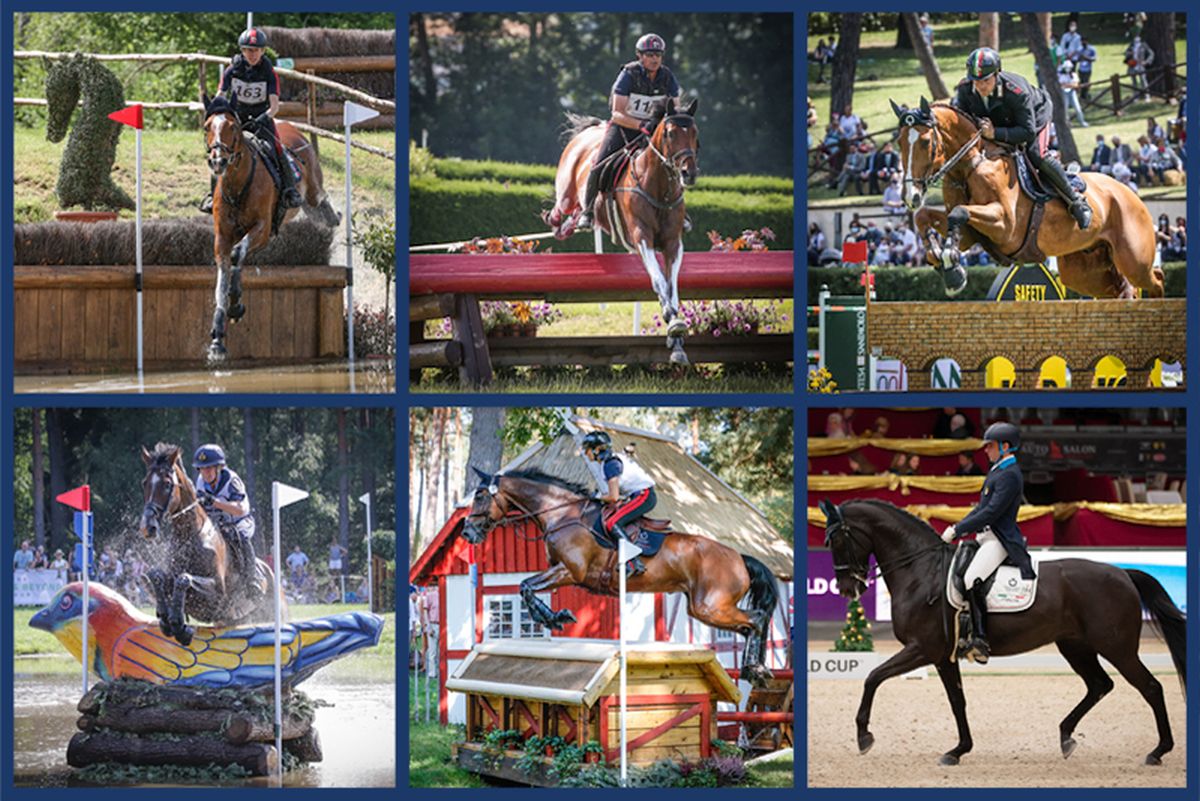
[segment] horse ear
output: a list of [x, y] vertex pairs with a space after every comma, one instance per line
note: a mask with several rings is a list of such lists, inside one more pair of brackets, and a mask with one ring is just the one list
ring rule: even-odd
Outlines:
[[676, 106], [674, 98], [668, 98], [666, 105], [666, 115], [668, 116], [673, 115], [676, 111]]
[[920, 108], [923, 113], [927, 114], [931, 114], [931, 108], [927, 100], [924, 96], [921, 96], [920, 101]]
[[689, 116], [695, 116], [695, 113], [698, 106], [698, 99], [694, 98], [685, 110], [685, 113]]
[[146, 466], [150, 465], [153, 459], [152, 455], [144, 445], [141, 448], [141, 454], [143, 461]]
[[471, 468], [477, 475], [480, 479], [483, 485], [488, 485], [492, 483], [493, 477], [489, 474], [472, 465]]
[[898, 119], [903, 119], [905, 112], [905, 110], [898, 106], [893, 99], [889, 98], [889, 102], [893, 111], [896, 115]]
[[204, 109], [206, 113], [210, 110], [212, 103], [211, 98], [208, 96], [206, 91], [202, 92], [201, 99]]
[[181, 450], [179, 446], [172, 446], [168, 452], [171, 462], [175, 463], [180, 461], [180, 456]]
[[827, 499], [822, 499], [819, 503], [819, 509], [826, 516], [827, 522], [835, 522], [840, 519], [840, 512], [834, 503]]

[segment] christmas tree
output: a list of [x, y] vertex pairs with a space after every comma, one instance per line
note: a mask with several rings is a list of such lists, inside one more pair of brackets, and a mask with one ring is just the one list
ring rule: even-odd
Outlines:
[[849, 603], [845, 624], [839, 637], [834, 645], [834, 651], [847, 652], [873, 651], [873, 640], [870, 631], [871, 627], [865, 616], [864, 610], [859, 600], [854, 600]]

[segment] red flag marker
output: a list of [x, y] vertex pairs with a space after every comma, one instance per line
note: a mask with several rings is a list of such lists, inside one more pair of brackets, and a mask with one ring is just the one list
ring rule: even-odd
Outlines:
[[860, 264], [868, 262], [868, 244], [865, 240], [858, 242], [844, 242], [842, 248], [842, 259], [844, 263]]
[[143, 129], [143, 106], [140, 104], [135, 104], [118, 111], [109, 114], [108, 118], [117, 122], [139, 129]]
[[90, 486], [86, 484], [61, 494], [56, 497], [57, 501], [80, 511], [90, 512]]

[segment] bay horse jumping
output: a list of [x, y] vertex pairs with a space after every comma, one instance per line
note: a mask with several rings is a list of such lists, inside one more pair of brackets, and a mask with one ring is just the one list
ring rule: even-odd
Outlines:
[[[1147, 207], [1134, 191], [1112, 177], [1095, 171], [1078, 174], [1087, 189], [1082, 195], [1094, 212], [1090, 228], [1081, 231], [1064, 203], [1057, 197], [1045, 202], [1040, 226], [1035, 218], [1035, 202], [1019, 187], [1017, 168], [1011, 147], [982, 139], [976, 118], [946, 102], [930, 104], [923, 97], [917, 110], [891, 105], [899, 120], [898, 141], [902, 174], [902, 193], [920, 235], [925, 239], [930, 261], [944, 270], [961, 270], [962, 253], [978, 241], [1002, 263], [1043, 261], [1048, 255], [1057, 257], [1059, 276], [1065, 286], [1087, 296], [1133, 298], [1139, 288], [1148, 297], [1164, 297], [1163, 271], [1154, 266], [1156, 243], [1154, 223]], [[942, 181], [945, 212], [923, 207], [929, 189]]]
[[[1174, 747], [1162, 686], [1138, 657], [1143, 607], [1149, 610], [1162, 631], [1182, 684], [1186, 679], [1186, 619], [1156, 579], [1146, 573], [1082, 559], [1041, 561], [1035, 602], [1024, 612], [988, 615], [991, 656], [1016, 655], [1052, 643], [1086, 684], [1086, 695], [1059, 724], [1059, 740], [1064, 759], [1078, 746], [1072, 735], [1078, 723], [1115, 685], [1097, 658], [1102, 655], [1141, 694], [1154, 712], [1159, 741], [1144, 761], [1155, 766]], [[881, 682], [932, 663], [947, 694], [957, 726], [959, 742], [939, 759], [941, 765], [956, 765], [973, 747], [958, 661], [953, 658], [957, 643], [952, 629], [955, 612], [946, 599], [947, 576], [953, 550], [926, 522], [882, 500], [852, 500], [838, 506], [823, 499], [819, 507], [826, 517], [826, 545], [831, 550], [838, 590], [842, 595], [855, 600], [867, 589], [869, 557], [873, 555], [891, 596], [894, 631], [904, 648], [868, 674], [856, 720], [858, 748], [865, 754], [875, 742], [868, 726], [874, 697]]]
[[[251, 142], [255, 134], [244, 129], [238, 118], [236, 101], [204, 97], [206, 117], [204, 128], [208, 167], [217, 180], [213, 196], [214, 252], [217, 273], [215, 303], [208, 355], [213, 361], [223, 359], [227, 352], [224, 342], [227, 322], [237, 322], [247, 311], [242, 303], [242, 268], [247, 257], [265, 247], [278, 227], [296, 216], [298, 209], [289, 209], [277, 218], [280, 193], [266, 166], [266, 158]], [[277, 121], [276, 129], [284, 148], [291, 152], [300, 172], [296, 187], [304, 200], [305, 215], [328, 227], [337, 227], [341, 217], [332, 207], [323, 188], [323, 174], [316, 152], [298, 130], [285, 121]], [[278, 169], [291, 169], [283, 163]]]
[[[698, 175], [699, 131], [695, 116], [698, 100], [683, 107], [676, 107], [673, 97], [658, 112], [653, 135], [634, 141], [645, 145], [630, 156], [628, 164], [613, 180], [613, 187], [597, 195], [595, 225], [610, 236], [615, 244], [639, 256], [661, 306], [672, 363], [688, 363], [682, 344], [688, 328], [681, 316], [678, 283], [684, 253], [682, 240], [686, 216], [684, 200], [685, 187], [694, 185]], [[556, 204], [542, 218], [555, 232], [556, 238], [563, 239], [573, 235], [594, 160], [604, 136], [606, 122], [593, 117], [568, 114], [568, 141], [558, 164], [555, 184]], [[663, 254], [663, 266], [659, 264], [657, 253]]]
[[[619, 571], [626, 568], [616, 560], [616, 550], [600, 545], [592, 531], [600, 509], [587, 488], [532, 469], [491, 476], [476, 470], [482, 480], [462, 529], [463, 537], [472, 544], [483, 543], [488, 533], [497, 526], [532, 520], [545, 544], [549, 568], [520, 582], [520, 594], [535, 621], [555, 631], [577, 620], [571, 610], [553, 610], [535, 595], [565, 586], [580, 586], [599, 595], [617, 596]], [[681, 592], [687, 596], [689, 615], [710, 626], [747, 636], [741, 675], [756, 685], [772, 678], [764, 663], [766, 642], [778, 597], [774, 576], [762, 562], [706, 537], [674, 531], [665, 538], [658, 553], [645, 561], [645, 572], [627, 580], [629, 592]], [[737, 605], [746, 598], [749, 606], [744, 610]]]
[[[169, 537], [167, 564], [154, 566], [146, 572], [147, 581], [156, 600], [156, 610], [163, 633], [184, 645], [190, 643], [195, 631], [187, 622], [187, 616], [218, 626], [230, 626], [273, 618], [272, 589], [275, 583], [272, 568], [259, 558], [255, 577], [238, 575], [224, 538], [199, 503], [194, 485], [183, 466], [179, 446], [159, 443], [152, 452], [142, 447], [142, 458], [148, 470], [143, 480], [144, 504], [139, 527], [144, 538], [153, 539], [161, 535]], [[256, 599], [247, 592], [251, 581], [256, 582], [261, 590]], [[286, 616], [286, 605], [281, 595], [279, 600]]]

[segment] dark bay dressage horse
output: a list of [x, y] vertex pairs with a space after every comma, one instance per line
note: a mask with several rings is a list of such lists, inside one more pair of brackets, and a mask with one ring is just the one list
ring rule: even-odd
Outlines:
[[[145, 573], [156, 601], [156, 610], [163, 633], [184, 645], [191, 641], [195, 630], [187, 624], [187, 616], [219, 627], [266, 620], [273, 616], [272, 591], [275, 573], [264, 561], [258, 559], [256, 575], [251, 578], [238, 573], [223, 537], [198, 502], [195, 488], [182, 463], [178, 446], [159, 443], [152, 452], [142, 448], [142, 457], [148, 470], [143, 480], [144, 506], [139, 527], [143, 536], [151, 540], [161, 535], [168, 538], [166, 564], [155, 565]], [[251, 582], [258, 582], [261, 592], [256, 598], [247, 592]]]
[[[682, 347], [687, 327], [679, 312], [678, 278], [682, 266], [685, 213], [684, 196], [685, 186], [693, 186], [698, 175], [699, 130], [695, 120], [696, 99], [685, 107], [676, 107], [672, 98], [659, 111], [652, 137], [635, 139], [632, 155], [626, 150], [617, 151], [612, 160], [612, 175], [602, 179], [594, 223], [624, 249], [639, 256], [661, 306], [672, 363], [688, 363]], [[568, 114], [570, 138], [561, 156], [556, 174], [556, 205], [544, 215], [544, 221], [554, 229], [556, 237], [563, 240], [574, 233], [593, 162], [605, 134], [605, 122], [596, 118]], [[663, 266], [659, 264], [657, 252], [663, 255]]]
[[[220, 97], [209, 100], [206, 96], [204, 130], [208, 165], [217, 182], [213, 197], [214, 250], [217, 278], [209, 357], [217, 361], [225, 356], [226, 323], [238, 321], [245, 313], [242, 297], [242, 270], [246, 257], [264, 248], [282, 224], [296, 216], [298, 209], [282, 209], [281, 193], [267, 166], [273, 159], [267, 148], [258, 145], [252, 132], [245, 129], [239, 120], [236, 102]], [[318, 156], [301, 133], [287, 122], [276, 122], [276, 129], [285, 149], [291, 152], [300, 173], [296, 186], [304, 200], [306, 215], [324, 226], [337, 227], [341, 217], [332, 207], [323, 188], [323, 176]], [[290, 169], [289, 165], [279, 165], [277, 169]]]
[[[602, 546], [593, 533], [600, 508], [585, 487], [533, 470], [490, 476], [477, 470], [482, 480], [461, 533], [469, 543], [482, 543], [493, 528], [531, 519], [538, 528], [546, 548], [550, 568], [521, 582], [520, 593], [534, 620], [556, 631], [577, 620], [570, 610], [553, 610], [535, 595], [565, 586], [581, 586], [597, 594], [617, 596], [620, 564], [615, 549]], [[627, 580], [629, 592], [681, 592], [687, 596], [689, 614], [705, 624], [747, 636], [741, 675], [756, 685], [772, 678], [764, 663], [766, 640], [778, 598], [775, 580], [765, 564], [706, 537], [673, 531], [664, 540], [657, 554], [645, 560], [646, 571]], [[749, 606], [744, 610], [737, 605], [746, 598]]]
[[[1138, 657], [1143, 607], [1149, 610], [1162, 631], [1182, 683], [1186, 677], [1186, 619], [1156, 579], [1145, 573], [1082, 559], [1041, 561], [1035, 601], [1027, 611], [988, 615], [992, 656], [1020, 654], [1052, 642], [1086, 685], [1086, 695], [1059, 725], [1061, 753], [1067, 758], [1078, 745], [1072, 735], [1081, 718], [1114, 687], [1098, 657], [1103, 656], [1141, 694], [1153, 711], [1160, 740], [1144, 761], [1155, 766], [1174, 747], [1162, 686]], [[956, 641], [953, 629], [954, 611], [946, 599], [947, 573], [953, 551], [926, 522], [882, 500], [854, 500], [838, 506], [824, 499], [819, 505], [826, 518], [826, 544], [832, 552], [838, 591], [853, 600], [865, 592], [869, 578], [868, 560], [873, 554], [891, 595], [894, 631], [904, 648], [873, 671], [866, 680], [856, 720], [859, 751], [866, 753], [875, 741], [868, 728], [874, 695], [883, 681], [929, 664], [935, 666], [947, 694], [958, 729], [959, 743], [939, 759], [942, 765], [955, 765], [973, 747], [958, 661], [954, 660]]]
[[[1148, 297], [1163, 298], [1163, 271], [1154, 266], [1156, 240], [1153, 219], [1138, 195], [1122, 183], [1103, 173], [1089, 172], [1078, 175], [1087, 189], [1082, 193], [1094, 212], [1090, 228], [1081, 231], [1062, 200], [1057, 197], [1037, 204], [1018, 184], [1018, 167], [1011, 147], [982, 139], [977, 122], [970, 114], [945, 103], [929, 104], [923, 97], [916, 110], [892, 104], [900, 125], [897, 137], [903, 176], [902, 191], [906, 205], [913, 211], [918, 233], [925, 239], [931, 262], [943, 269], [959, 269], [961, 253], [977, 241], [1001, 263], [1038, 263], [1050, 256], [1057, 256], [1059, 275], [1065, 286], [1092, 297], [1134, 297], [1138, 288]], [[945, 212], [923, 207], [929, 189], [942, 182]]]

